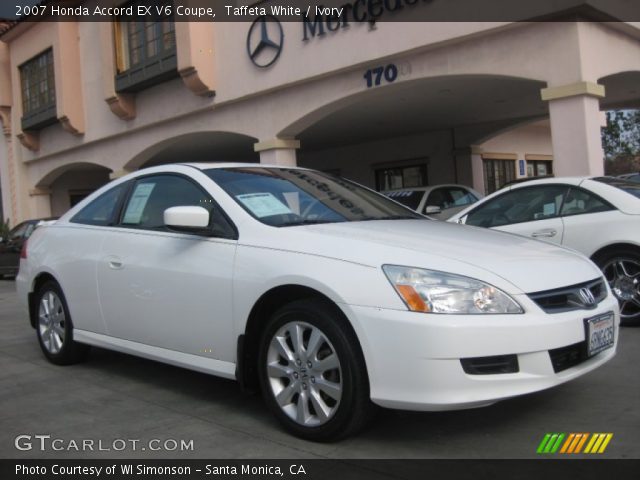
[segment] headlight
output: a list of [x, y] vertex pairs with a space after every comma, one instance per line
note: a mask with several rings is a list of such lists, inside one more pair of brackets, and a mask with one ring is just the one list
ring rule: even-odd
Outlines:
[[443, 314], [516, 314], [523, 313], [521, 306], [508, 295], [495, 287], [475, 279], [448, 273], [417, 268], [388, 265], [383, 265], [383, 270], [387, 277], [409, 309], [413, 311]]

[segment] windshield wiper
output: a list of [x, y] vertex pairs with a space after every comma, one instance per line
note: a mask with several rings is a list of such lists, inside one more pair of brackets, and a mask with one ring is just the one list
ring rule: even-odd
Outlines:
[[353, 221], [361, 221], [382, 220], [393, 220], [416, 219], [421, 219], [421, 217], [409, 215], [388, 215], [390, 216], [380, 217], [363, 217]]
[[333, 223], [342, 222], [344, 220], [326, 220], [306, 219], [301, 220], [289, 222], [279, 225], [281, 227], [293, 226], [310, 225]]

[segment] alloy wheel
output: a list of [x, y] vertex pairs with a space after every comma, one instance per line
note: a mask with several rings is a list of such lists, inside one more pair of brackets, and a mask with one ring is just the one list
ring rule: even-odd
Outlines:
[[307, 426], [321, 426], [332, 418], [338, 409], [343, 393], [342, 375], [340, 361], [337, 352], [325, 334], [315, 326], [304, 322], [294, 321], [285, 324], [277, 331], [270, 341], [266, 357], [268, 382], [275, 400], [281, 409], [287, 416], [300, 425]]
[[57, 294], [52, 291], [47, 291], [41, 298], [38, 314], [39, 321], [38, 326], [40, 336], [43, 345], [48, 352], [52, 354], [58, 354], [64, 345], [66, 316], [62, 302]]
[[620, 303], [621, 319], [634, 319], [640, 317], [640, 263], [636, 260], [627, 258], [617, 257], [610, 260], [604, 264], [602, 270], [609, 284], [612, 291]]

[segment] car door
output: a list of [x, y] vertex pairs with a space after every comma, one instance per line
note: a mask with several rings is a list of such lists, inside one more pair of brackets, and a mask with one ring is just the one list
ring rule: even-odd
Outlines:
[[560, 213], [563, 201], [570, 186], [558, 184], [544, 184], [513, 189], [484, 202], [466, 216], [464, 223], [470, 225], [486, 227], [560, 244], [562, 243], [564, 228]]
[[623, 221], [624, 215], [608, 202], [595, 194], [579, 187], [572, 187], [563, 205], [561, 212], [564, 228], [563, 245], [577, 250], [588, 256], [592, 255], [598, 248], [607, 243], [608, 232], [612, 231], [617, 223]]
[[[111, 229], [105, 234], [97, 271], [99, 296], [108, 334], [118, 338], [193, 355], [228, 361], [234, 361], [236, 343], [233, 337], [232, 320], [232, 271], [237, 241], [233, 227], [203, 188], [190, 178], [175, 174], [156, 174], [137, 179], [123, 208], [118, 228]], [[208, 235], [174, 232], [164, 226], [163, 211], [171, 206], [202, 206], [210, 211], [211, 219]]]

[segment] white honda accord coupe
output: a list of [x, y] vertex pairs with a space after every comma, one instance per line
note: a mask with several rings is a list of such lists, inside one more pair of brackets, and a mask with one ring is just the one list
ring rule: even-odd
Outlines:
[[53, 224], [38, 228], [23, 249], [17, 287], [46, 358], [62, 365], [82, 360], [91, 344], [237, 380], [248, 389], [261, 389], [268, 406], [290, 432], [310, 440], [333, 440], [352, 433], [365, 424], [373, 405], [412, 410], [446, 410], [483, 406], [514, 396], [545, 389], [583, 375], [610, 360], [615, 355], [619, 318], [618, 304], [600, 270], [583, 255], [552, 245], [504, 233], [429, 220], [377, 193], [346, 180], [307, 169], [245, 164], [180, 164], [148, 168], [119, 179], [96, 191]]

